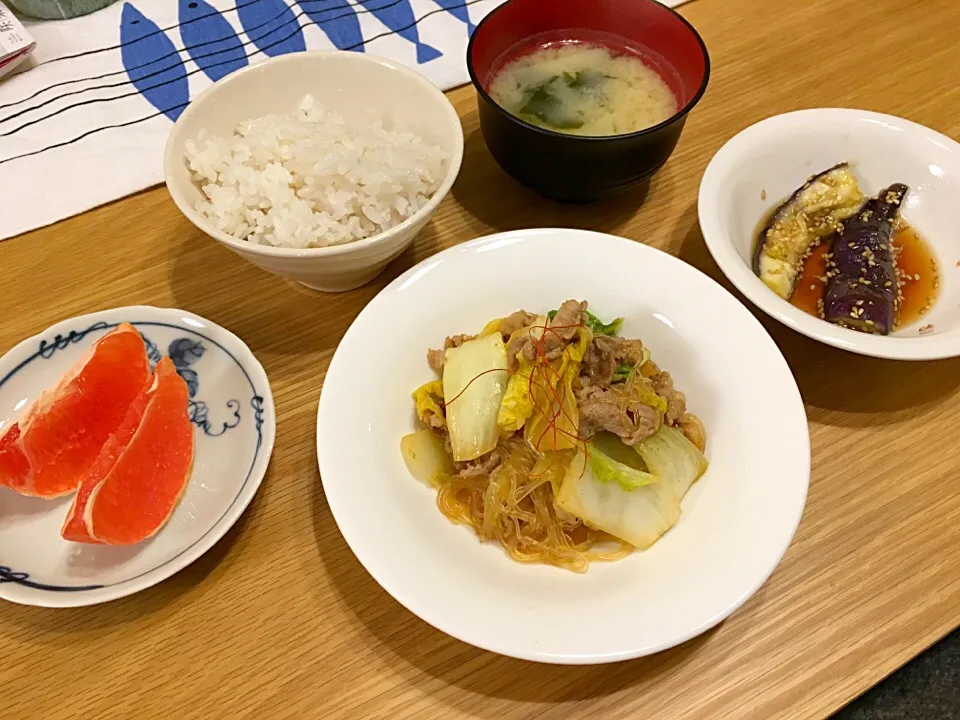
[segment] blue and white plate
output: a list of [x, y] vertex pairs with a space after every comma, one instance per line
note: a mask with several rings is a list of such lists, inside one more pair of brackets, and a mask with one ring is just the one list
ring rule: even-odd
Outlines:
[[191, 478], [181, 501], [168, 523], [152, 538], [132, 547], [109, 547], [68, 542], [59, 537], [72, 497], [49, 500], [25, 497], [0, 486], [0, 598], [23, 604], [51, 607], [68, 607], [95, 604], [130, 595], [168, 578], [210, 549], [231, 527], [251, 501], [266, 472], [275, 441], [274, 402], [266, 374], [247, 346], [235, 335], [209, 321], [185, 311], [147, 307], [125, 307], [69, 319], [17, 345], [0, 359], [0, 430], [15, 421], [24, 408], [55, 382], [98, 338], [122, 322], [130, 322], [142, 333], [151, 363], [168, 354], [189, 386], [191, 418], [195, 426], [195, 457]]

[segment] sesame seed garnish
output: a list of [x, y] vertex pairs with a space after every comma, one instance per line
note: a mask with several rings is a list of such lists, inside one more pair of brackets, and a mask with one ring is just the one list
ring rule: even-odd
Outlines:
[[923, 335], [933, 331], [935, 327], [931, 324], [925, 324], [919, 328], [919, 334]]

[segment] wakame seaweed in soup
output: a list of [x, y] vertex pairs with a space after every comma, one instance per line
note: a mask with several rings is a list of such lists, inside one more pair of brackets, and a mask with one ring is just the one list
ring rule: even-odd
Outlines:
[[634, 132], [659, 124], [676, 113], [678, 106], [675, 96], [661, 76], [635, 54], [618, 54], [605, 47], [581, 43], [571, 43], [541, 48], [507, 63], [490, 84], [489, 92], [495, 102], [512, 114], [536, 126], [555, 131], [586, 136], [603, 136]]

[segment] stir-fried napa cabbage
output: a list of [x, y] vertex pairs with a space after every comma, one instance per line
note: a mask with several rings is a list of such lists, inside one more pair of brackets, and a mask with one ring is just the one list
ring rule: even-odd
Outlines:
[[624, 484], [628, 490], [639, 486], [638, 482], [615, 476], [611, 471], [620, 465], [642, 472], [644, 476], [652, 475], [643, 460], [633, 448], [627, 445], [617, 436], [609, 432], [600, 432], [593, 437], [589, 444], [596, 452], [591, 457], [597, 466], [608, 461], [613, 461], [616, 465], [606, 468], [594, 469], [602, 480], [612, 479]]
[[534, 406], [530, 391], [531, 376], [535, 365], [520, 355], [518, 362], [518, 369], [509, 379], [506, 391], [498, 413], [498, 425], [505, 434], [516, 432], [523, 426], [533, 413]]
[[444, 443], [437, 434], [428, 429], [405, 435], [401, 440], [401, 452], [407, 467], [411, 474], [418, 480], [430, 486], [435, 487], [439, 486], [455, 472], [455, 467], [444, 447]]
[[[510, 378], [498, 415], [498, 425], [505, 435], [515, 432], [522, 428], [533, 413], [534, 406], [530, 391], [531, 377], [535, 365], [519, 353], [516, 359], [518, 363], [518, 369]], [[532, 336], [536, 341], [542, 334], [547, 321], [545, 317], [538, 317], [531, 326], [519, 330], [514, 334], [521, 337]]]
[[499, 332], [501, 325], [503, 324], [504, 318], [496, 318], [496, 319], [489, 321], [483, 328], [479, 334], [480, 337]]
[[601, 434], [585, 445], [585, 451], [579, 451], [570, 466], [556, 499], [558, 507], [581, 518], [587, 524], [609, 533], [640, 549], [648, 547], [676, 523], [680, 516], [680, 503], [693, 482], [703, 474], [707, 466], [706, 457], [678, 430], [664, 424], [655, 434], [632, 450], [610, 434]]
[[[415, 402], [417, 415], [420, 420], [429, 426], [434, 425], [441, 428], [446, 425], [444, 411], [442, 405], [444, 395], [442, 382], [438, 380], [426, 383], [415, 390], [413, 396]], [[438, 418], [432, 422], [431, 418]]]
[[442, 382], [446, 413], [446, 420], [455, 462], [471, 461], [493, 450], [499, 441], [497, 419], [508, 380], [506, 350], [501, 335], [497, 332], [466, 342], [457, 348], [451, 348], [446, 351]]
[[579, 450], [569, 468], [554, 503], [563, 510], [580, 518], [587, 525], [609, 533], [637, 548], [642, 549], [649, 547], [680, 518], [680, 502], [671, 486], [656, 476], [618, 462], [605, 454], [593, 443], [587, 443], [585, 450]]
[[673, 427], [662, 425], [658, 432], [635, 447], [635, 451], [641, 456], [647, 468], [672, 486], [678, 498], [682, 499], [691, 486], [707, 469], [708, 461], [696, 446], [680, 431]]

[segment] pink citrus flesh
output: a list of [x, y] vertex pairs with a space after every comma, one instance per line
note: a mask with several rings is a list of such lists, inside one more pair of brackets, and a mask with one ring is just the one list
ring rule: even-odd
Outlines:
[[132, 545], [151, 537], [167, 522], [178, 504], [189, 481], [194, 457], [194, 434], [188, 411], [189, 396], [186, 384], [169, 358], [164, 357], [158, 364], [153, 375], [140, 395], [132, 404], [125, 420], [113, 439], [107, 443], [79, 490], [63, 529], [65, 539], [114, 545]]
[[99, 339], [80, 361], [66, 373], [55, 387], [43, 393], [0, 437], [0, 483], [22, 494], [50, 498], [58, 497], [75, 491], [98, 457], [103, 446], [123, 421], [131, 404], [140, 392], [149, 376], [149, 366], [142, 338], [132, 325], [124, 323]]

